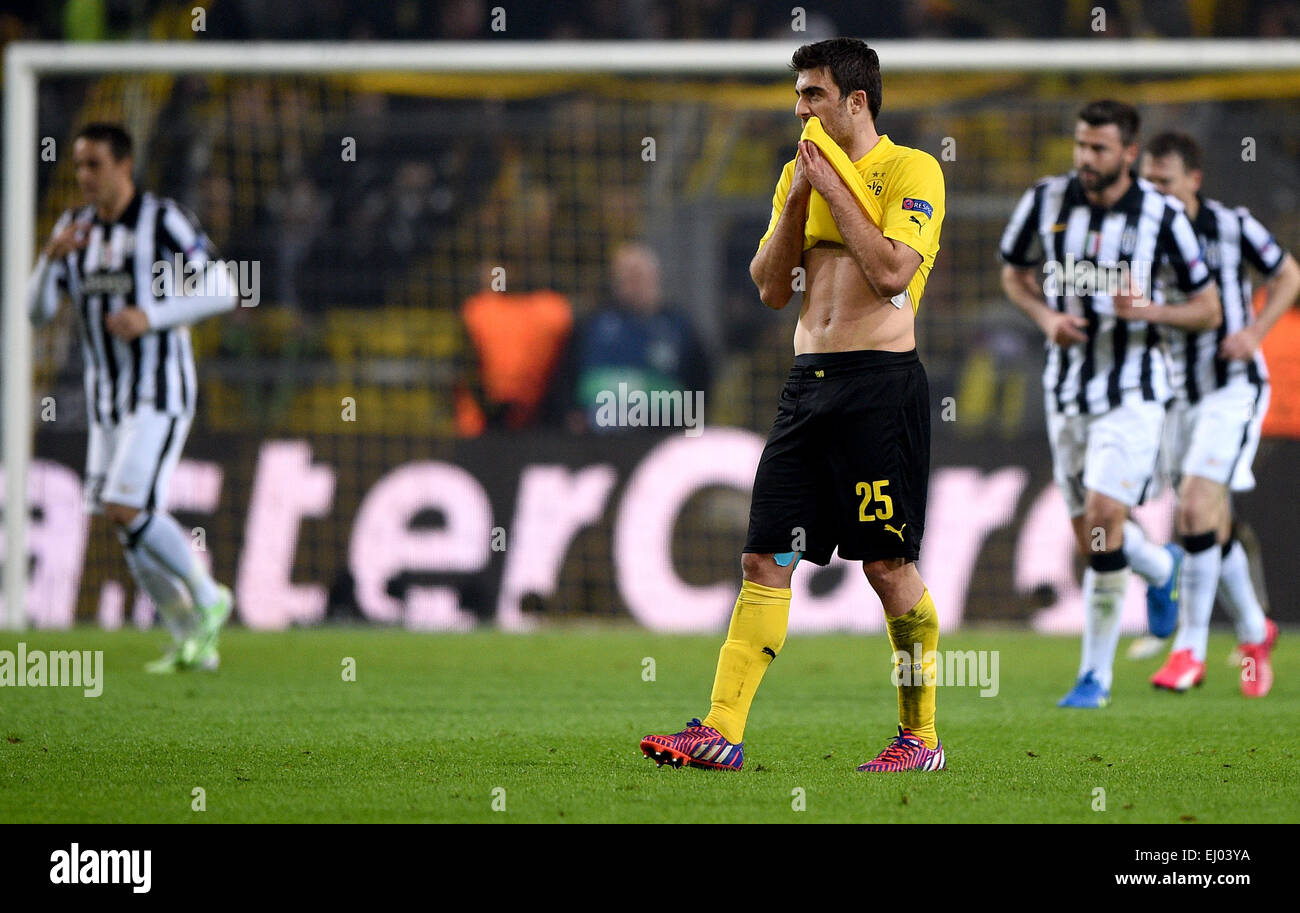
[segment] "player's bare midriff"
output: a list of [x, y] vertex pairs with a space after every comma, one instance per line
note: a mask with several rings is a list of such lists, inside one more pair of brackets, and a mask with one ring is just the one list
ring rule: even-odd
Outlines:
[[837, 352], [869, 349], [902, 352], [915, 348], [914, 317], [910, 303], [899, 309], [888, 299], [878, 296], [845, 246], [829, 242], [820, 242], [803, 253], [807, 284], [794, 340], [795, 354]]

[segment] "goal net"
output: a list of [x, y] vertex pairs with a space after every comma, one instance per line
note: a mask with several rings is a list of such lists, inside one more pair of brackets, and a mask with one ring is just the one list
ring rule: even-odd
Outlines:
[[[8, 64], [5, 308], [6, 538], [26, 550], [26, 563], [5, 555], [8, 624], [152, 623], [104, 519], [82, 515], [79, 489], [86, 438], [77, 317], [66, 305], [56, 322], [31, 334], [20, 311], [26, 273], [60, 213], [77, 200], [71, 138], [90, 121], [121, 121], [135, 138], [137, 185], [175, 199], [194, 212], [219, 253], [254, 277], [238, 310], [192, 329], [200, 379], [197, 418], [171, 492], [171, 507], [221, 579], [233, 582], [244, 622], [261, 628], [355, 618], [425, 628], [529, 624], [529, 617], [631, 619], [665, 630], [707, 629], [724, 621], [737, 583], [753, 465], [790, 360], [794, 313], [761, 307], [747, 271], [768, 220], [773, 186], [799, 135], [788, 58], [798, 42], [725, 46], [525, 46], [498, 48], [193, 45], [11, 47]], [[1215, 49], [1098, 40], [1091, 45], [882, 43], [884, 98], [879, 131], [939, 158], [946, 180], [948, 218], [916, 329], [935, 400], [935, 461], [926, 558], [956, 620], [1043, 621], [1074, 592], [1068, 532], [1052, 494], [1039, 387], [1041, 338], [1001, 294], [996, 244], [1019, 194], [1040, 176], [1069, 170], [1074, 114], [1087, 99], [1115, 96], [1141, 107], [1144, 137], [1172, 127], [1202, 142], [1206, 193], [1249, 208], [1288, 247], [1300, 241], [1300, 55], [1294, 46], [1218, 43]], [[466, 323], [466, 304], [488, 290], [517, 296], [521, 309], [554, 299], [573, 343], [617, 292], [616, 259], [637, 243], [657, 257], [661, 302], [685, 316], [697, 340], [706, 434], [584, 426], [583, 391], [562, 387], [563, 357], [526, 428], [484, 431], [471, 394], [485, 369]], [[810, 628], [879, 626], [860, 605], [861, 575], [838, 563], [807, 577]], [[29, 510], [14, 510], [17, 484], [26, 489]]]

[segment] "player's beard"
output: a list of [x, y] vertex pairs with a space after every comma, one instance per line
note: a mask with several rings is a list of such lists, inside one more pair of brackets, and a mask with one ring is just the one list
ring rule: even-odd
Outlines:
[[[1085, 190], [1092, 193], [1102, 193], [1117, 182], [1123, 170], [1122, 165], [1110, 173], [1104, 173], [1093, 170], [1080, 169], [1080, 176]], [[1082, 180], [1089, 172], [1092, 176], [1090, 185], [1089, 180]]]

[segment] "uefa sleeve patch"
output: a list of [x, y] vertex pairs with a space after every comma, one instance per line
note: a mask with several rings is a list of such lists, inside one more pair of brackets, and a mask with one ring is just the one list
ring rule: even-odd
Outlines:
[[910, 211], [919, 211], [925, 214], [929, 218], [933, 218], [933, 209], [930, 203], [922, 199], [908, 198], [902, 199], [902, 209]]

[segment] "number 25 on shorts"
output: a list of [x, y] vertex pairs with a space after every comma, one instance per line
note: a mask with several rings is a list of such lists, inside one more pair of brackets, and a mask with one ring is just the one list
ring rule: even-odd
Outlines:
[[[856, 493], [862, 497], [859, 511], [860, 521], [888, 520], [893, 517], [893, 505], [891, 497], [883, 492], [885, 487], [889, 484], [888, 480], [878, 480], [873, 482], [859, 482], [856, 486]], [[869, 514], [868, 510], [874, 499], [876, 503], [874, 514]]]

